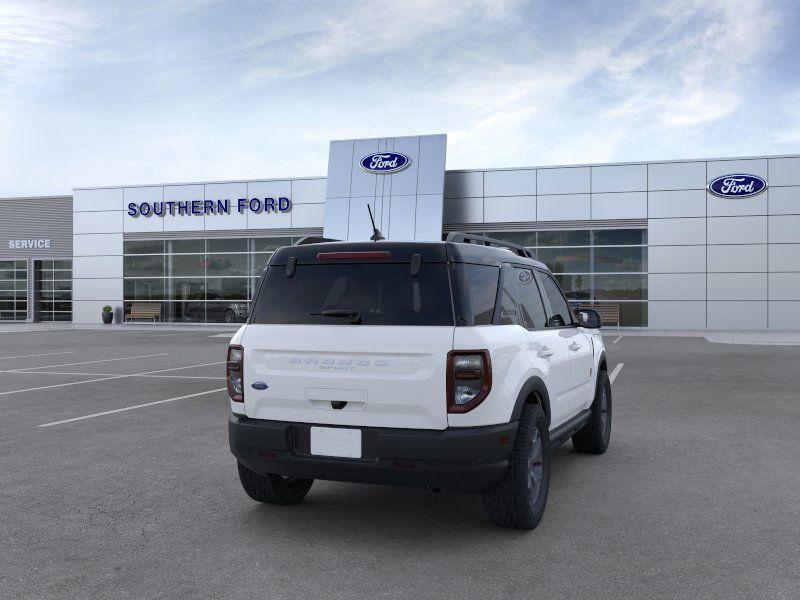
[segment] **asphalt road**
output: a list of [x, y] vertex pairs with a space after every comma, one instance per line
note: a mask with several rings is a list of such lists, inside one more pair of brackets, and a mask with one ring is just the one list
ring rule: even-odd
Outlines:
[[[0, 333], [0, 598], [394, 598], [800, 598], [800, 399], [797, 386], [800, 347], [718, 345], [694, 338], [625, 338], [607, 347], [611, 366], [625, 363], [614, 384], [614, 416], [611, 448], [603, 457], [575, 454], [568, 443], [557, 452], [545, 518], [533, 533], [497, 529], [484, 517], [479, 496], [317, 481], [305, 502], [293, 507], [265, 507], [250, 500], [241, 489], [227, 443], [227, 398], [222, 389], [225, 340], [208, 332], [58, 331]], [[39, 426], [98, 413], [108, 414], [44, 427]], [[172, 401], [119, 412], [110, 411], [162, 400]]]

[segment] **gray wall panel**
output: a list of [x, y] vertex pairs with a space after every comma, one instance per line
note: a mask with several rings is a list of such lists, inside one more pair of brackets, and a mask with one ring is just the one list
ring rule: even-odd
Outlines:
[[789, 157], [787, 158], [775, 158], [769, 159], [769, 184], [772, 186], [800, 186], [800, 157]]
[[591, 172], [591, 189], [592, 193], [614, 192], [624, 192], [647, 191], [647, 165], [643, 164], [611, 166], [592, 167]]
[[706, 176], [706, 162], [674, 162], [672, 163], [652, 163], [648, 165], [648, 190], [668, 190], [705, 189], [707, 183]]
[[[2, 213], [0, 220], [0, 258], [73, 258], [72, 198], [68, 196], [60, 197], [26, 198], [14, 198], [0, 199], [0, 209]], [[9, 241], [20, 240], [49, 240], [51, 248], [9, 248]]]

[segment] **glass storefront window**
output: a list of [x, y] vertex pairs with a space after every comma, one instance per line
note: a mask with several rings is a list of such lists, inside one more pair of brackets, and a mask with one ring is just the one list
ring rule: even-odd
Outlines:
[[124, 298], [134, 300], [160, 300], [164, 299], [165, 289], [165, 280], [158, 278], [145, 278], [141, 279], [128, 279], [124, 280]]
[[598, 246], [603, 245], [640, 245], [647, 244], [647, 229], [616, 229], [612, 230], [594, 230], [594, 245]]
[[172, 278], [169, 282], [171, 294], [167, 299], [179, 301], [193, 301], [205, 299], [205, 278]]
[[205, 255], [201, 254], [174, 254], [169, 257], [169, 270], [168, 275], [172, 277], [177, 277], [204, 276], [205, 272], [206, 260]]
[[548, 265], [570, 301], [585, 304], [600, 302], [619, 304], [622, 326], [647, 326], [647, 229], [621, 229], [512, 231], [507, 232], [497, 231], [484, 233], [490, 237], [506, 240], [529, 248], [537, 259]]
[[150, 301], [162, 304], [162, 319], [166, 322], [242, 322], [248, 317], [250, 304], [264, 269], [275, 249], [292, 244], [293, 238], [284, 236], [272, 238], [242, 238], [134, 241], [124, 242], [124, 301], [127, 311], [133, 301]]
[[484, 234], [476, 234], [502, 240], [526, 247], [536, 246], [537, 244], [536, 240], [537, 232], [521, 231], [513, 231], [511, 232], [488, 232]]
[[590, 271], [590, 248], [541, 248], [536, 251], [536, 256], [538, 260], [545, 263], [550, 268], [553, 273], [586, 273]]
[[164, 254], [165, 242], [162, 240], [158, 240], [152, 241], [149, 240], [145, 241], [125, 241], [123, 244], [123, 254]]
[[293, 245], [293, 238], [285, 237], [279, 237], [277, 238], [256, 238], [252, 239], [252, 252], [272, 252], [281, 247]]
[[180, 253], [205, 253], [205, 240], [171, 240], [167, 242], [168, 252], [173, 254]]
[[575, 300], [589, 300], [591, 297], [591, 276], [588, 274], [575, 275], [555, 274], [556, 279], [567, 297], [570, 301]]
[[248, 252], [248, 240], [243, 238], [241, 239], [211, 239], [207, 240], [207, 252], [211, 253]]
[[208, 254], [206, 260], [207, 276], [244, 276], [249, 275], [247, 264], [247, 254]]
[[565, 230], [561, 231], [538, 231], [538, 246], [586, 246], [590, 245], [590, 236], [591, 232], [588, 230]]
[[594, 272], [613, 273], [638, 273], [647, 271], [646, 259], [647, 253], [647, 248], [640, 246], [634, 246], [632, 247], [598, 247], [594, 249]]
[[206, 300], [241, 300], [246, 301], [248, 298], [248, 282], [247, 278], [207, 278], [207, 293]]
[[134, 255], [123, 257], [123, 272], [125, 276], [138, 277], [145, 277], [164, 276], [164, 257], [151, 255]]
[[595, 300], [641, 300], [646, 299], [647, 285], [647, 276], [640, 274], [633, 275], [623, 274], [617, 274], [615, 275], [593, 275], [593, 295]]

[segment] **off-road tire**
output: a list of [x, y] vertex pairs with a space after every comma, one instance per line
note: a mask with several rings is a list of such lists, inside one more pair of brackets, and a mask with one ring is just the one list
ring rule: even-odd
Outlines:
[[230, 310], [229, 309], [225, 311], [224, 316], [224, 322], [230, 324], [235, 322], [236, 320], [235, 314]]
[[[549, 485], [551, 458], [548, 424], [545, 414], [538, 405], [526, 404], [520, 418], [516, 437], [510, 459], [510, 468], [502, 480], [489, 489], [483, 492], [483, 503], [488, 516], [497, 526], [519, 529], [532, 530], [539, 524], [545, 509]], [[538, 485], [535, 480], [535, 473], [539, 474]]]
[[597, 454], [605, 453], [609, 445], [611, 429], [612, 403], [611, 385], [606, 370], [599, 371], [595, 397], [591, 407], [591, 415], [589, 420], [583, 428], [572, 437], [573, 447], [579, 452]]
[[238, 462], [238, 471], [241, 484], [245, 491], [253, 500], [264, 503], [280, 505], [287, 505], [296, 504], [303, 500], [309, 491], [314, 481], [313, 479], [300, 479], [271, 474], [262, 475], [252, 471]]

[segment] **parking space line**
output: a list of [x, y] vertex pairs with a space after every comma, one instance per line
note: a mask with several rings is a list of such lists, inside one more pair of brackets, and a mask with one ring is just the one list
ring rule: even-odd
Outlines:
[[609, 377], [610, 382], [613, 383], [619, 373], [623, 367], [625, 363], [618, 363], [614, 368], [611, 373]]
[[[214, 380], [225, 379], [225, 376], [197, 376], [173, 374], [167, 375], [135, 374], [107, 373], [64, 372], [60, 371], [22, 371], [14, 374], [27, 375], [56, 375], [79, 376], [104, 377], [109, 377], [119, 375], [123, 375], [133, 377], [156, 378], [171, 378], [194, 379], [201, 379]], [[213, 363], [217, 365], [222, 363]]]
[[71, 363], [66, 363], [51, 365], [45, 365], [2, 371], [0, 373], [11, 373], [23, 371], [30, 371], [36, 369], [52, 368], [57, 367], [99, 363], [104, 362], [110, 362], [124, 360], [130, 360], [134, 359], [164, 356], [168, 355], [170, 353], [158, 353], [160, 354], [155, 354], [134, 356], [86, 361]]
[[131, 374], [118, 375], [80, 381], [63, 383], [24, 389], [0, 392], [0, 396], [54, 388], [71, 386], [126, 378], [137, 376], [154, 374], [178, 370], [212, 365], [223, 364], [223, 361], [216, 361], [216, 362], [157, 370]]
[[220, 388], [167, 399], [140, 404], [78, 417], [37, 425], [42, 428], [84, 420], [116, 413], [128, 411], [155, 405], [162, 404], [184, 399], [205, 395], [218, 392], [226, 391], [228, 388]]
[[60, 352], [56, 352], [36, 354], [26, 355], [21, 355], [0, 357], [0, 360], [15, 359], [21, 358], [36, 357], [56, 355], [71, 354], [77, 353], [77, 351], [64, 351]]
[[610, 343], [614, 344], [618, 343], [621, 340], [623, 336], [619, 336]]

